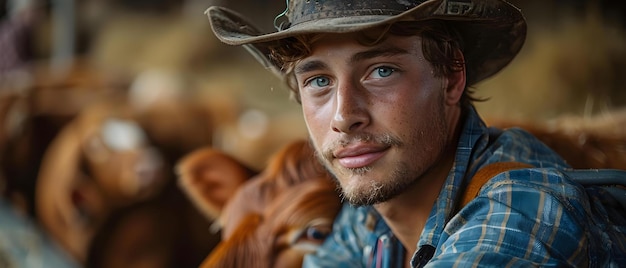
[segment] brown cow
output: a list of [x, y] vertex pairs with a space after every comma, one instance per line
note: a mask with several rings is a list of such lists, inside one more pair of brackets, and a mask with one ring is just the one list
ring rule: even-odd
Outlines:
[[[169, 153], [189, 151], [188, 146], [206, 144], [208, 140], [193, 140], [178, 149], [169, 135], [161, 135], [159, 121], [142, 113], [122, 100], [110, 99], [89, 107], [63, 127], [46, 151], [37, 180], [35, 198], [37, 217], [42, 226], [78, 263], [93, 267], [138, 267], [145, 264], [151, 267], [196, 267], [220, 239], [205, 226], [212, 224], [205, 216], [200, 214], [176, 185], [175, 175], [172, 168], [176, 154]], [[191, 117], [186, 120], [177, 120], [178, 130], [194, 126], [204, 130], [206, 121], [201, 118]], [[182, 116], [183, 109], [179, 109], [176, 116]], [[167, 115], [163, 115], [160, 120], [168, 120]], [[184, 133], [180, 133], [180, 139], [184, 138]]]
[[35, 201], [37, 217], [43, 228], [79, 261], [83, 261], [91, 238], [110, 212], [115, 209], [152, 197], [160, 191], [166, 182], [167, 167], [160, 152], [149, 143], [143, 130], [122, 105], [102, 104], [85, 111], [63, 128], [47, 149], [37, 179]]
[[153, 198], [126, 206], [111, 212], [96, 233], [90, 243], [84, 267], [95, 268], [143, 267], [150, 268], [197, 267], [219, 241], [219, 235], [206, 228], [211, 224], [195, 207], [175, 184], [174, 180], [163, 191]]
[[[314, 153], [307, 141], [295, 141], [284, 148], [271, 158], [270, 162], [264, 171], [243, 184], [221, 209], [220, 220], [222, 231], [222, 241], [206, 259], [200, 267], [299, 267], [304, 254], [312, 251], [321, 244], [330, 231], [333, 221], [341, 206], [340, 198], [333, 182], [314, 157]], [[195, 179], [184, 175], [193, 173], [185, 171], [212, 159], [186, 158], [178, 166], [182, 188], [190, 186], [186, 181]], [[224, 183], [232, 178], [226, 177], [214, 177], [214, 184]], [[197, 189], [186, 189], [187, 193]], [[240, 169], [245, 170], [245, 166], [241, 164]], [[210, 196], [204, 200], [212, 200]]]
[[490, 125], [503, 128], [514, 127], [521, 127], [532, 133], [564, 158], [573, 168], [607, 168], [626, 169], [626, 109], [616, 110], [603, 114], [590, 117], [564, 116], [545, 122], [515, 121], [489, 118]]

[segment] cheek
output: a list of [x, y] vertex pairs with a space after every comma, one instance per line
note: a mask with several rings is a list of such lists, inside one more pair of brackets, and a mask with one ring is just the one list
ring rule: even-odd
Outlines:
[[323, 107], [316, 106], [308, 104], [304, 102], [302, 104], [302, 108], [304, 119], [310, 135], [315, 140], [322, 138], [324, 133], [330, 130], [330, 113]]
[[395, 131], [406, 142], [412, 142], [422, 139], [424, 135], [431, 131], [435, 126], [438, 119], [441, 99], [436, 94], [424, 92], [417, 92], [413, 95], [402, 98], [398, 98], [393, 105], [390, 105], [386, 111], [381, 111], [381, 113], [387, 113], [386, 120], [377, 120], [387, 126], [387, 128]]
[[403, 95], [383, 104], [381, 103], [372, 107], [375, 112], [372, 112], [373, 115], [378, 115], [379, 119], [374, 118], [378, 123], [390, 126], [394, 128], [406, 128], [414, 126], [420, 119], [426, 109], [425, 105], [429, 103], [424, 103], [424, 99], [409, 95]]

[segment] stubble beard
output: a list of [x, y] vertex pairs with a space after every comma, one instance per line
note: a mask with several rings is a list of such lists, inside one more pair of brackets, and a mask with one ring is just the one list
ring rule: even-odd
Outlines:
[[[337, 176], [342, 176], [346, 177], [371, 175], [373, 168], [369, 166], [357, 168], [337, 168], [332, 165], [332, 149], [325, 149], [321, 154], [319, 150], [315, 150], [318, 159], [334, 179], [341, 194], [342, 201], [346, 201], [355, 206], [363, 206], [372, 205], [386, 201], [401, 193], [408, 186], [413, 183], [413, 179], [408, 176], [408, 165], [404, 162], [398, 163], [393, 171], [384, 177], [368, 178], [367, 182], [357, 181], [343, 186]], [[361, 141], [371, 141], [393, 147], [402, 147], [402, 142], [398, 139], [387, 134], [376, 137], [370, 134], [362, 134], [350, 139]], [[339, 144], [344, 144], [348, 142], [339, 142]], [[328, 148], [334, 148], [332, 145]]]
[[[355, 206], [368, 206], [384, 202], [389, 200], [403, 192], [408, 187], [416, 181], [408, 176], [408, 168], [405, 162], [400, 162], [399, 164], [389, 175], [382, 178], [371, 179], [366, 183], [357, 183], [344, 187], [342, 193], [342, 199], [346, 200], [351, 204]], [[355, 174], [364, 175], [372, 170], [369, 168], [362, 168], [351, 173]]]
[[416, 156], [422, 154], [432, 154], [434, 156], [429, 163], [415, 163], [410, 161], [414, 159], [402, 159], [395, 163], [392, 171], [386, 174], [377, 175], [385, 177], [369, 177], [365, 183], [363, 180], [353, 180], [347, 185], [342, 185], [341, 180], [337, 177], [341, 176], [345, 177], [373, 175], [373, 168], [369, 166], [357, 168], [346, 168], [333, 166], [332, 161], [333, 158], [332, 149], [338, 146], [344, 146], [351, 141], [369, 141], [387, 145], [391, 148], [403, 148], [404, 144], [400, 139], [389, 134], [385, 134], [377, 136], [370, 134], [361, 134], [351, 138], [349, 141], [341, 141], [333, 144], [322, 149], [320, 154], [320, 147], [315, 150], [318, 159], [334, 179], [341, 194], [342, 201], [347, 201], [354, 206], [368, 206], [373, 205], [387, 201], [397, 196], [410, 187], [418, 182], [423, 174], [427, 173], [430, 168], [438, 161], [442, 154], [448, 137], [442, 104], [439, 111], [433, 111], [435, 120], [432, 130], [427, 134], [422, 130], [416, 139], [427, 139], [431, 141], [433, 146], [420, 152], [415, 152]]

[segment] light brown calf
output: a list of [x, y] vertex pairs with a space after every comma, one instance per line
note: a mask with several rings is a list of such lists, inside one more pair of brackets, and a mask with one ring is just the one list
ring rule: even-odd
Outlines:
[[[304, 254], [313, 250], [322, 243], [331, 228], [332, 222], [340, 208], [341, 202], [334, 183], [317, 161], [312, 150], [306, 141], [295, 141], [273, 156], [266, 169], [261, 173], [242, 184], [233, 196], [227, 200], [220, 213], [222, 240], [211, 254], [206, 258], [201, 267], [299, 267]], [[189, 164], [192, 158], [186, 158], [178, 165], [182, 188], [190, 186], [186, 181], [195, 179], [184, 175], [190, 173], [186, 170], [202, 163], [201, 159], [196, 158], [194, 163]], [[228, 181], [230, 177], [215, 177], [215, 180]], [[188, 193], [198, 189], [186, 189]], [[215, 161], [206, 157], [205, 161]], [[204, 200], [213, 200], [210, 196]], [[242, 170], [246, 168], [242, 165]]]
[[153, 197], [162, 189], [166, 182], [168, 168], [165, 164], [161, 153], [149, 143], [143, 130], [124, 107], [120, 105], [104, 105], [93, 107], [85, 111], [63, 128], [47, 149], [38, 175], [35, 193], [35, 205], [37, 217], [44, 229], [80, 262], [84, 260], [90, 240], [110, 212], [118, 208]]

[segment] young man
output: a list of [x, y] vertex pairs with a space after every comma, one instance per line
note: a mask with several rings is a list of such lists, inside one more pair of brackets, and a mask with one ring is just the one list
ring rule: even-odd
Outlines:
[[[502, 0], [412, 1], [290, 0], [285, 12], [275, 19], [278, 32], [262, 34], [235, 12], [219, 7], [210, 7], [207, 12], [214, 32], [221, 41], [233, 45], [243, 45], [269, 69], [284, 78], [301, 104], [311, 140], [320, 160], [340, 185], [343, 198], [348, 202], [336, 220], [333, 232], [319, 251], [305, 258], [304, 267], [420, 267], [426, 265], [446, 267], [489, 266], [525, 267], [530, 266], [587, 266], [618, 265], [608, 255], [602, 233], [591, 227], [587, 210], [589, 203], [583, 187], [564, 178], [560, 171], [569, 167], [558, 155], [528, 133], [518, 129], [503, 131], [486, 127], [473, 107], [470, 87], [497, 72], [509, 63], [521, 48], [526, 34], [525, 19], [517, 8]], [[512, 161], [549, 169], [541, 170], [523, 169], [506, 172], [491, 179], [467, 206], [461, 203], [465, 188], [479, 169], [493, 163]]]

